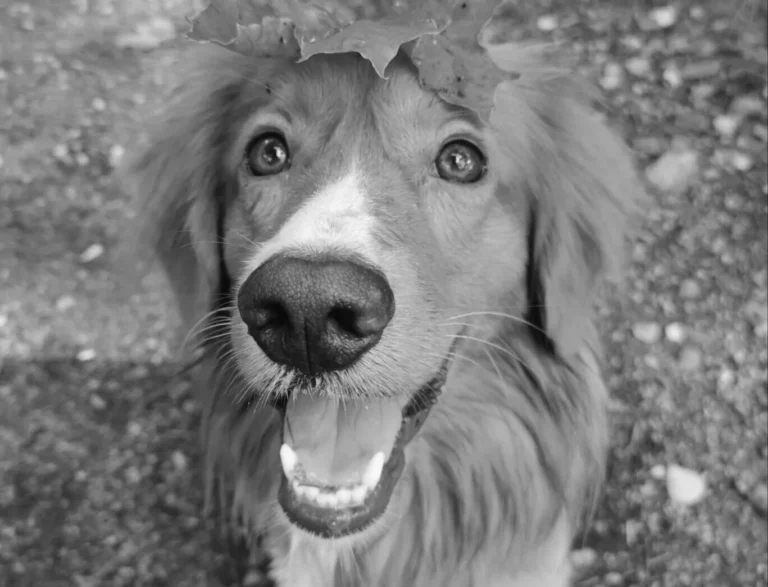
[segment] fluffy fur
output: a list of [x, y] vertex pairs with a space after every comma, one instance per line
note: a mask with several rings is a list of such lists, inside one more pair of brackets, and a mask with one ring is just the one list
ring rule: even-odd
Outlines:
[[[507, 89], [490, 126], [422, 91], [407, 60], [399, 57], [388, 80], [379, 80], [368, 63], [353, 55], [318, 56], [301, 65], [249, 58], [209, 47], [193, 51], [171, 103], [151, 130], [150, 143], [128, 166], [126, 180], [141, 204], [139, 244], [151, 243], [174, 289], [185, 328], [200, 338], [205, 352], [198, 365], [209, 498], [221, 506], [232, 528], [242, 526], [272, 558], [272, 576], [280, 587], [384, 586], [457, 587], [560, 587], [570, 583], [569, 549], [582, 517], [590, 512], [601, 484], [607, 449], [606, 390], [599, 369], [599, 351], [592, 307], [601, 280], [619, 276], [629, 213], [642, 196], [631, 162], [621, 143], [592, 112], [580, 82], [522, 49], [503, 55], [523, 75]], [[356, 169], [379, 230], [370, 251], [392, 283], [399, 303], [395, 320], [370, 362], [319, 384], [314, 391], [338, 396], [412, 394], [447, 353], [452, 357], [447, 385], [422, 430], [407, 448], [407, 466], [383, 519], [372, 530], [336, 541], [315, 538], [292, 527], [276, 503], [281, 424], [264, 398], [298, 385], [285, 370], [269, 364], [246, 334], [232, 301], [261, 245], [271, 242], [311, 194], [339, 179], [335, 170]], [[289, 112], [303, 154], [288, 178], [256, 184], [242, 174], [244, 145], [276, 103]], [[489, 172], [481, 187], [443, 185], [429, 172], [445, 126], [453, 124], [476, 139], [487, 153]], [[448, 344], [458, 335], [460, 344], [451, 355]]]

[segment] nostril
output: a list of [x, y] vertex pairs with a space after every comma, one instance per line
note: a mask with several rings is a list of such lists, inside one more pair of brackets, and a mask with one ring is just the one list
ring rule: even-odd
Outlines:
[[328, 321], [334, 324], [343, 332], [358, 337], [366, 336], [359, 331], [358, 318], [358, 314], [354, 309], [341, 307], [335, 307], [328, 313]]
[[380, 308], [376, 307], [349, 308], [345, 307], [335, 307], [328, 313], [328, 321], [334, 324], [343, 332], [354, 336], [358, 338], [367, 338], [375, 335], [380, 334], [389, 321], [390, 317], [387, 312], [383, 312]]

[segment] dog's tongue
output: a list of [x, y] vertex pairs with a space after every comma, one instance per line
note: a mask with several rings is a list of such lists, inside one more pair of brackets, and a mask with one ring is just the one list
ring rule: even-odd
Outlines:
[[385, 460], [390, 456], [402, 421], [402, 401], [395, 398], [378, 398], [370, 400], [341, 401], [302, 394], [290, 399], [287, 403], [283, 428], [284, 435], [283, 442], [289, 445], [295, 452], [302, 471], [310, 480], [329, 485], [337, 485], [361, 481], [368, 464], [377, 452], [383, 452]]

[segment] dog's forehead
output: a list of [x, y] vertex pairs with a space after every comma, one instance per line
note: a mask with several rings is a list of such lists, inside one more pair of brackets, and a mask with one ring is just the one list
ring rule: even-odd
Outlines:
[[317, 55], [306, 61], [282, 71], [275, 85], [275, 97], [288, 110], [315, 123], [319, 120], [341, 119], [359, 119], [366, 114], [386, 118], [393, 115], [404, 124], [411, 124], [411, 120], [419, 121], [431, 118], [452, 116], [456, 110], [437, 98], [435, 94], [420, 87], [415, 68], [404, 58], [400, 56], [391, 62], [386, 71], [386, 78], [380, 77], [369, 62], [357, 54], [339, 54], [335, 55]]

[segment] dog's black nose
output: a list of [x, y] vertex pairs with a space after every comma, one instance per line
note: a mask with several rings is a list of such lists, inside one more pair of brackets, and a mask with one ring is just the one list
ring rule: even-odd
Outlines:
[[393, 292], [383, 275], [361, 264], [350, 261], [334, 259], [312, 260], [279, 255], [267, 261], [249, 275], [241, 287], [238, 296], [239, 312], [252, 337], [269, 358], [278, 363], [292, 366], [309, 375], [348, 367], [377, 343], [394, 313], [395, 306]]

